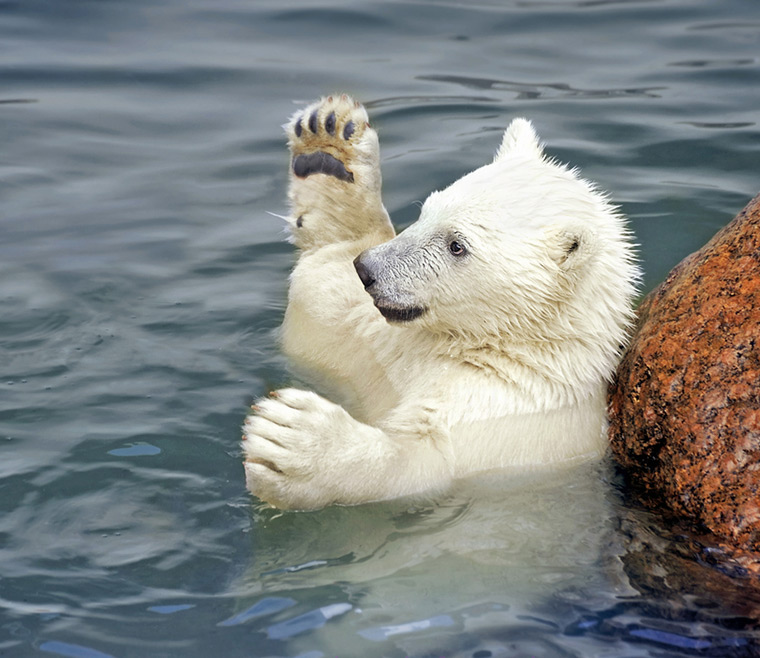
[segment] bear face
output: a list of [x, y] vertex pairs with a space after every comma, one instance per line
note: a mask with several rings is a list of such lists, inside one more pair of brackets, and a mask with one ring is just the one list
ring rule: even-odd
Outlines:
[[392, 240], [366, 250], [355, 259], [356, 271], [378, 310], [389, 322], [416, 326], [454, 340], [460, 350], [491, 344], [503, 351], [536, 350], [549, 346], [554, 353], [584, 348], [582, 363], [595, 365], [581, 378], [610, 374], [631, 319], [631, 302], [639, 275], [623, 220], [605, 198], [574, 172], [546, 158], [529, 122], [517, 119], [508, 127], [495, 160], [427, 198], [418, 221]]

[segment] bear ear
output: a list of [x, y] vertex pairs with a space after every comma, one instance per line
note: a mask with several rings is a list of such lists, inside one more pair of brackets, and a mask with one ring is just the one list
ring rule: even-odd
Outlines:
[[577, 225], [563, 228], [555, 232], [551, 241], [551, 255], [562, 270], [569, 271], [577, 269], [595, 253], [597, 238], [595, 232], [586, 226]]
[[523, 153], [539, 157], [543, 157], [543, 147], [530, 121], [523, 118], [516, 118], [511, 123], [504, 133], [501, 145], [494, 159], [495, 162], [509, 154], [514, 153]]

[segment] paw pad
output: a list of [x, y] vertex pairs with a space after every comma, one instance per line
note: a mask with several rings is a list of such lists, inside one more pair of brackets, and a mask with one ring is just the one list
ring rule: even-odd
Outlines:
[[293, 159], [293, 172], [300, 178], [305, 178], [312, 174], [321, 173], [329, 175], [344, 181], [350, 182], [354, 181], [353, 173], [348, 171], [342, 162], [328, 153], [321, 151], [315, 153], [299, 155]]
[[318, 124], [318, 110], [314, 110], [309, 117], [308, 126], [310, 130], [313, 134], [317, 134]]
[[348, 165], [355, 156], [355, 150], [364, 130], [369, 127], [366, 112], [362, 105], [343, 94], [340, 98], [328, 97], [309, 107], [295, 116], [287, 130], [291, 133], [290, 142], [293, 154], [292, 170], [297, 178], [306, 178], [312, 174], [321, 173], [346, 182], [354, 183], [354, 175]]
[[325, 130], [331, 135], [335, 135], [336, 120], [336, 116], [334, 111], [328, 115], [325, 121]]

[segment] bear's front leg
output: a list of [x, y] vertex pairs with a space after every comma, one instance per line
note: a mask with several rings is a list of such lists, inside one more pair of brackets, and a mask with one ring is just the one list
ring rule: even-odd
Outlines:
[[[417, 493], [446, 486], [451, 480], [451, 466], [446, 456], [444, 436], [428, 431], [431, 423], [398, 419], [399, 432], [366, 425], [356, 420], [341, 407], [312, 392], [295, 389], [283, 389], [256, 403], [243, 428], [247, 488], [262, 500], [282, 509], [316, 509], [332, 504], [357, 504]], [[421, 418], [429, 413], [423, 409]]]
[[381, 201], [381, 176], [379, 158], [379, 144], [376, 132], [370, 126], [365, 108], [347, 96], [324, 98], [296, 113], [285, 127], [291, 156], [289, 183], [289, 198], [291, 205], [291, 231], [294, 243], [301, 249], [308, 250], [335, 243], [371, 239], [362, 249], [391, 239], [395, 234], [387, 212]]

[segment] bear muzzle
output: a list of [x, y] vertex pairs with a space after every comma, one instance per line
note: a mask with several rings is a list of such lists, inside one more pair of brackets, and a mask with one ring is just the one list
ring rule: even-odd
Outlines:
[[387, 321], [399, 323], [409, 322], [422, 316], [428, 309], [422, 306], [401, 304], [396, 300], [389, 299], [378, 290], [376, 274], [368, 263], [367, 258], [363, 258], [367, 252], [365, 251], [354, 259], [353, 263], [357, 273], [365, 289], [373, 299], [375, 306]]

